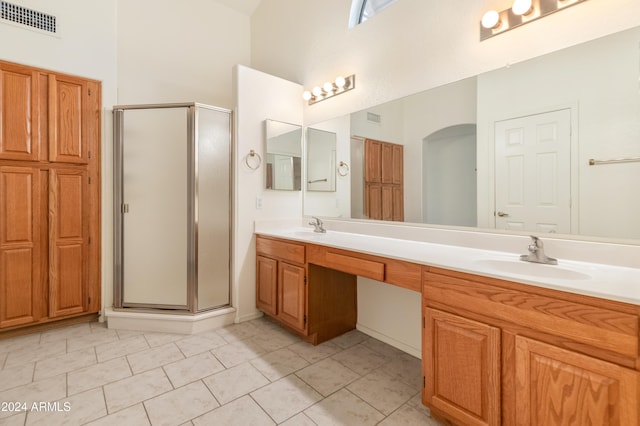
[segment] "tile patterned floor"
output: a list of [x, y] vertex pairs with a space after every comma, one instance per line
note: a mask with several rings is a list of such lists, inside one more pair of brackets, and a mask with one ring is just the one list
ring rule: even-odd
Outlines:
[[303, 342], [268, 319], [263, 318], [195, 335], [186, 335], [110, 330], [100, 323], [82, 324], [9, 339], [0, 340], [0, 425], [198, 425], [252, 426], [281, 424], [289, 426], [340, 425], [438, 425], [420, 403], [420, 360], [355, 330], [316, 347]]

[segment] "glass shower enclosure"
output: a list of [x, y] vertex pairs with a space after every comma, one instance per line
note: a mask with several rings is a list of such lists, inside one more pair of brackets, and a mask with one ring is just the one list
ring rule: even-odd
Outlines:
[[181, 104], [128, 105], [114, 107], [114, 309], [152, 309], [175, 313], [194, 313], [230, 305], [231, 204], [232, 113], [228, 110], [196, 103]]

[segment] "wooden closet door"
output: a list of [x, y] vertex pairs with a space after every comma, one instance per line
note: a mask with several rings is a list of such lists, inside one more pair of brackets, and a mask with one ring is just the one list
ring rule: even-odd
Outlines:
[[87, 249], [88, 223], [87, 216], [87, 171], [78, 169], [52, 169], [50, 173], [49, 200], [49, 225], [50, 249], [49, 282], [50, 292], [49, 317], [55, 317], [84, 312], [88, 301], [85, 296], [87, 291], [87, 266], [88, 262]]
[[39, 115], [38, 110], [39, 92], [38, 87], [39, 73], [31, 68], [4, 63], [0, 63], [0, 159], [34, 161], [39, 159]]
[[381, 183], [382, 177], [381, 161], [382, 157], [382, 143], [377, 141], [367, 139], [365, 142], [365, 181], [368, 183]]
[[44, 313], [44, 295], [40, 269], [41, 258], [40, 219], [38, 212], [40, 208], [40, 172], [37, 168], [25, 167], [0, 167], [0, 328], [9, 327], [37, 322]]
[[88, 163], [87, 121], [93, 119], [90, 113], [90, 106], [87, 97], [96, 96], [100, 94], [90, 94], [87, 85], [87, 81], [83, 79], [67, 76], [49, 75], [49, 160], [53, 162], [61, 162], [79, 164], [84, 164]]

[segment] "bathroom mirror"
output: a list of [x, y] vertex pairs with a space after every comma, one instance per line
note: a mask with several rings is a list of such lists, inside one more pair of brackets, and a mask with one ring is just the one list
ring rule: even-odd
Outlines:
[[310, 127], [306, 128], [306, 191], [336, 192], [336, 146], [337, 136], [335, 132], [331, 132]]
[[[404, 145], [404, 218], [406, 222], [514, 231], [581, 235], [636, 244], [640, 243], [640, 201], [635, 183], [640, 182], [640, 95], [638, 88], [640, 28], [633, 28], [450, 84], [320, 123], [314, 123], [313, 127], [337, 129], [337, 151], [350, 151], [344, 159], [352, 165], [349, 188], [339, 186], [334, 198], [343, 200], [338, 208], [332, 200], [325, 200], [326, 207], [307, 200], [311, 194], [305, 194], [304, 214], [351, 218], [367, 218], [363, 189], [362, 166], [364, 160], [362, 146], [366, 138]], [[508, 220], [515, 215], [517, 202], [537, 198], [550, 205], [562, 204], [563, 223], [530, 229]], [[525, 172], [520, 157], [502, 148], [517, 143], [526, 130], [540, 135], [542, 142], [563, 136], [562, 151], [540, 151], [536, 155], [537, 172]], [[534, 183], [516, 179], [520, 175], [533, 175]], [[463, 177], [468, 182], [465, 190], [456, 189]], [[449, 202], [449, 210], [434, 211]], [[628, 162], [607, 161], [620, 159], [632, 160]], [[475, 215], [462, 214], [475, 210]]]
[[303, 188], [301, 184], [302, 178], [302, 126], [268, 119], [265, 122], [266, 147], [265, 152], [265, 189], [295, 191], [299, 191]]

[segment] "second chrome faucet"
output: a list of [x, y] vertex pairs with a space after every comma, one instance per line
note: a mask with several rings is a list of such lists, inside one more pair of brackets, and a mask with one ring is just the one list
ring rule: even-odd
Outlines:
[[520, 256], [520, 260], [525, 261], [544, 264], [557, 265], [557, 259], [546, 256], [544, 252], [544, 246], [542, 240], [535, 236], [531, 236], [532, 241], [528, 248], [529, 254], [525, 254]]
[[313, 225], [314, 227], [314, 232], [321, 233], [326, 233], [326, 229], [325, 229], [322, 221], [317, 217], [311, 217], [316, 221], [309, 222], [309, 225]]

